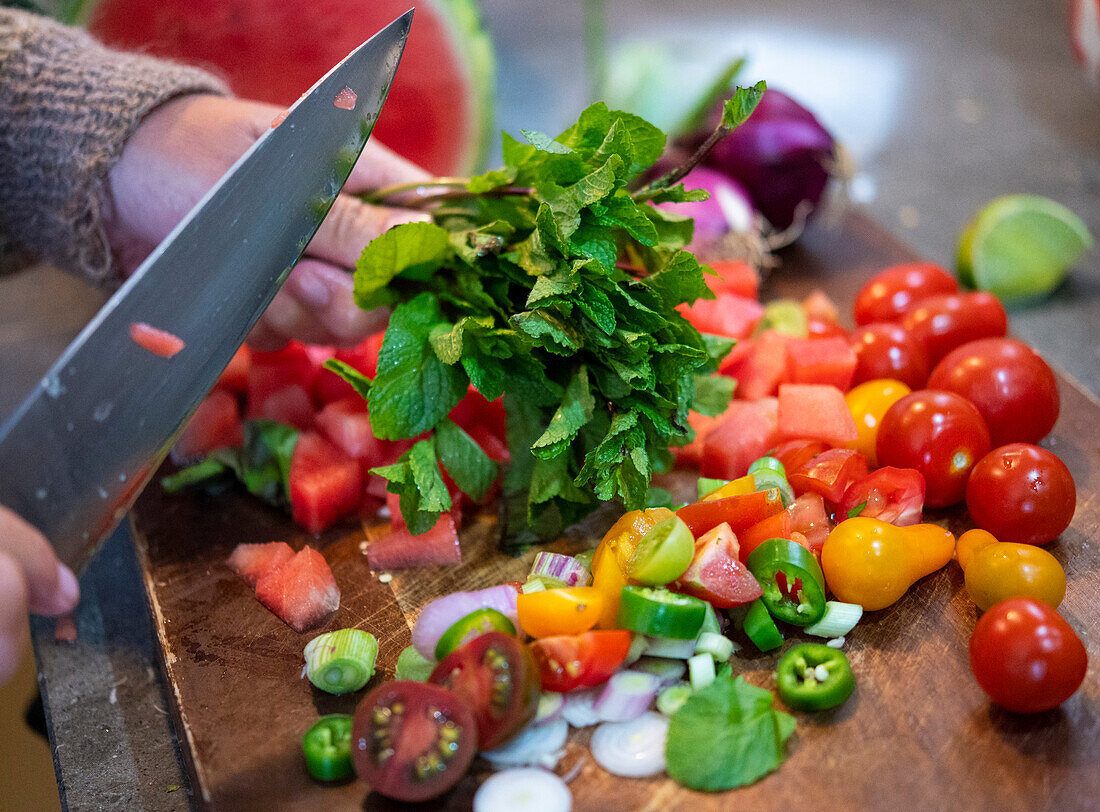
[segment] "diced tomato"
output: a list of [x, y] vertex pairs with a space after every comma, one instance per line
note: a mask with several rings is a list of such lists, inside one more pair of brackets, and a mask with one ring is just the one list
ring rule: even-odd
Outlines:
[[315, 367], [304, 345], [292, 340], [283, 349], [272, 352], [252, 351], [248, 374], [247, 392], [250, 412], [254, 402], [262, 400], [276, 391], [290, 385], [301, 386], [308, 394], [311, 390]]
[[705, 278], [708, 286], [715, 293], [729, 293], [754, 300], [758, 299], [760, 275], [756, 267], [750, 263], [742, 260], [716, 260], [708, 263], [713, 274], [707, 274]]
[[811, 459], [829, 448], [828, 444], [820, 440], [814, 439], [790, 439], [782, 442], [770, 449], [767, 454], [779, 460], [783, 465], [785, 471], [795, 470]]
[[774, 330], [766, 330], [753, 340], [751, 348], [741, 362], [735, 365], [728, 365], [726, 373], [738, 379], [737, 395], [740, 399], [753, 400], [775, 395], [778, 386], [785, 381], [787, 373], [788, 341], [790, 337]]
[[362, 497], [362, 476], [360, 463], [317, 433], [305, 430], [298, 439], [292, 457], [289, 478], [290, 503], [293, 520], [311, 532], [317, 533], [344, 517], [354, 514], [358, 508]]
[[592, 687], [605, 683], [624, 661], [630, 648], [633, 636], [631, 632], [618, 629], [585, 632], [579, 635], [565, 635], [540, 638], [531, 643], [531, 650], [539, 667], [543, 690], [563, 693], [581, 687]]
[[819, 553], [831, 528], [829, 524], [822, 497], [815, 493], [808, 493], [801, 496], [783, 512], [769, 517], [738, 534], [740, 547], [739, 554], [742, 561], [746, 561], [749, 554], [760, 544], [769, 538], [784, 538], [798, 541], [815, 553]]
[[926, 486], [923, 475], [918, 470], [885, 466], [873, 472], [849, 486], [838, 506], [836, 518], [838, 522], [855, 515], [874, 518], [899, 526], [921, 523]]
[[130, 325], [129, 334], [132, 341], [150, 353], [166, 358], [171, 358], [185, 348], [185, 342], [175, 334], [152, 326], [143, 322], [135, 322]]
[[719, 609], [739, 606], [761, 597], [762, 593], [760, 585], [739, 557], [739, 547], [736, 535], [728, 524], [722, 522], [697, 540], [694, 557], [687, 570], [678, 581], [678, 588], [684, 592], [706, 600]]
[[390, 450], [390, 442], [375, 438], [365, 402], [357, 396], [330, 402], [316, 414], [315, 421], [316, 426], [326, 437], [350, 456], [359, 459], [367, 459], [372, 465], [379, 465], [381, 460], [386, 458]]
[[752, 462], [764, 455], [777, 439], [777, 402], [775, 398], [762, 398], [755, 401], [733, 401], [714, 426], [709, 429], [703, 438], [700, 470], [703, 476], [726, 479], [735, 479], [744, 475]]
[[817, 384], [783, 384], [779, 386], [778, 405], [778, 433], [783, 438], [800, 438], [819, 439], [835, 446], [840, 446], [857, 439], [858, 435], [854, 420], [840, 389], [834, 386]]
[[248, 419], [268, 419], [304, 430], [312, 426], [314, 418], [314, 409], [312, 400], [306, 389], [298, 385], [289, 385], [273, 391], [262, 397], [249, 398]]
[[249, 370], [251, 362], [251, 351], [248, 345], [242, 345], [230, 360], [216, 382], [215, 386], [233, 393], [242, 394], [247, 391]]
[[688, 504], [675, 512], [685, 522], [696, 538], [716, 527], [724, 523], [729, 525], [734, 533], [738, 533], [783, 510], [782, 500], [776, 488], [766, 491], [758, 491], [744, 495], [727, 497]]
[[252, 544], [243, 543], [236, 546], [227, 561], [228, 566], [253, 588], [261, 577], [286, 563], [296, 555], [293, 550], [286, 542], [280, 541]]
[[838, 310], [834, 302], [820, 289], [815, 289], [802, 301], [802, 309], [807, 321], [807, 329], [809, 337], [814, 338], [837, 336], [846, 336], [847, 332], [840, 323]]
[[499, 398], [490, 402], [471, 385], [468, 390], [467, 394], [452, 410], [449, 416], [451, 420], [471, 434], [472, 426], [483, 425], [503, 441], [506, 437], [506, 421], [503, 400]]
[[690, 305], [681, 305], [677, 308], [686, 319], [701, 332], [740, 339], [749, 337], [763, 315], [763, 306], [754, 298], [749, 298], [731, 293], [722, 292], [714, 299], [699, 299]]
[[386, 536], [371, 542], [366, 548], [370, 568], [377, 571], [394, 570], [436, 565], [461, 563], [461, 552], [458, 535], [454, 520], [450, 514], [444, 512], [431, 530], [419, 535], [413, 535], [405, 528], [394, 530]]
[[749, 528], [738, 534], [740, 560], [745, 563], [749, 554], [759, 545], [770, 538], [790, 538], [791, 530], [791, 519], [789, 509], [766, 518]]
[[255, 585], [257, 597], [262, 604], [298, 632], [305, 632], [317, 627], [339, 608], [340, 591], [325, 558], [313, 548], [306, 546], [287, 562], [261, 576]]
[[795, 493], [800, 495], [809, 492], [820, 494], [826, 500], [834, 505], [840, 502], [849, 486], [867, 476], [868, 468], [866, 457], [860, 452], [850, 449], [828, 449], [798, 468], [787, 472], [788, 481]]
[[851, 385], [857, 364], [857, 357], [845, 336], [836, 335], [831, 337], [802, 339], [792, 338], [788, 340], [788, 378], [791, 383], [806, 384], [826, 384], [835, 386], [845, 392]]
[[222, 390], [214, 389], [203, 399], [181, 433], [171, 453], [172, 459], [178, 463], [186, 462], [202, 456], [217, 448], [242, 446], [243, 442], [243, 430], [236, 397]]

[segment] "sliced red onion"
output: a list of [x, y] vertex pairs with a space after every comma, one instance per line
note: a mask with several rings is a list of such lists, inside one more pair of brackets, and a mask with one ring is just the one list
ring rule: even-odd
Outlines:
[[514, 737], [495, 749], [481, 752], [482, 756], [495, 766], [511, 767], [516, 766], [541, 765], [551, 769], [560, 758], [568, 733], [569, 725], [563, 718], [546, 724], [529, 724], [522, 729]]
[[564, 705], [564, 700], [561, 693], [548, 691], [543, 691], [540, 696], [535, 717], [534, 716], [533, 724], [542, 724], [557, 720], [562, 717]]
[[658, 680], [658, 689], [674, 684], [683, 678], [687, 669], [684, 660], [643, 656], [632, 666], [633, 670], [640, 671], [654, 675]]
[[594, 704], [594, 710], [602, 720], [615, 722], [635, 719], [647, 710], [655, 697], [659, 686], [659, 679], [655, 675], [642, 671], [623, 669], [614, 674], [603, 687], [601, 694]]
[[412, 629], [412, 644], [423, 656], [431, 660], [435, 660], [435, 647], [443, 633], [457, 621], [474, 611], [483, 608], [491, 608], [499, 611], [510, 619], [516, 628], [520, 626], [516, 608], [517, 588], [508, 584], [471, 592], [456, 592], [429, 602], [421, 611]]
[[656, 712], [647, 712], [633, 720], [625, 722], [610, 722], [600, 725], [593, 734], [590, 745], [593, 756], [598, 764], [612, 774], [625, 777], [645, 777], [662, 772], [666, 766], [664, 753], [669, 724], [668, 718]]
[[564, 695], [563, 718], [574, 727], [581, 728], [593, 725], [603, 721], [593, 707], [603, 691], [603, 685], [597, 687], [572, 691]]
[[747, 234], [754, 231], [757, 217], [748, 191], [740, 182], [720, 170], [705, 166], [697, 166], [688, 173], [682, 181], [687, 189], [704, 189], [711, 194], [707, 201], [684, 203], [661, 203], [658, 207], [692, 218], [694, 222], [693, 239], [688, 246], [688, 250], [706, 255], [729, 233]]
[[645, 655], [653, 657], [678, 659], [685, 660], [695, 654], [695, 639], [683, 640], [647, 636], [648, 643]]
[[535, 559], [529, 577], [544, 576], [559, 580], [566, 586], [587, 586], [591, 581], [591, 574], [587, 568], [573, 557], [551, 552], [539, 552]]
[[535, 767], [525, 767], [504, 770], [489, 777], [477, 790], [473, 799], [473, 812], [570, 812], [572, 805], [571, 792], [563, 779], [548, 770]]

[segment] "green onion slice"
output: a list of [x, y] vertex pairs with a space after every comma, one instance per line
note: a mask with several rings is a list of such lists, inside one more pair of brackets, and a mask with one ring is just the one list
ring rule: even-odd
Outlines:
[[373, 675], [378, 651], [378, 642], [370, 632], [350, 628], [323, 634], [311, 640], [305, 647], [304, 656], [306, 662], [305, 674], [314, 686], [329, 693], [338, 695], [358, 690], [364, 686]]

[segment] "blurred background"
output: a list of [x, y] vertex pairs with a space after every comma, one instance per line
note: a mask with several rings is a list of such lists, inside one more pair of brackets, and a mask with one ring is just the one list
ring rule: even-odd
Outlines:
[[[413, 34], [424, 42], [422, 56], [408, 54], [377, 136], [441, 173], [462, 175], [497, 163], [502, 129], [517, 136], [522, 127], [556, 134], [594, 98], [608, 98], [668, 129], [679, 124], [726, 65], [744, 58], [739, 84], [765, 79], [810, 110], [846, 150], [847, 197], [921, 255], [952, 268], [959, 231], [974, 212], [999, 195], [1022, 192], [1048, 196], [1074, 211], [1094, 235], [1100, 234], [1100, 18], [1097, 0], [1008, 0], [962, 3], [952, 0], [715, 0], [555, 0], [436, 0], [430, 2], [366, 0], [105, 0], [99, 5], [66, 0], [50, 9], [123, 46], [183, 56], [227, 74], [255, 75], [241, 94], [274, 93], [287, 104], [364, 37], [410, 4], [418, 7]], [[125, 581], [127, 589], [90, 591], [81, 610], [81, 632], [91, 631], [78, 652], [58, 650], [46, 623], [34, 625], [68, 805], [72, 808], [133, 808], [139, 798], [158, 798], [153, 808], [186, 807], [185, 793], [171, 793], [180, 765], [163, 763], [172, 743], [162, 715], [164, 702], [136, 568], [123, 530], [84, 580]], [[0, 280], [0, 416], [9, 413], [105, 298], [103, 293], [46, 266]], [[1095, 392], [1100, 378], [1100, 263], [1094, 250], [1046, 300], [1011, 312], [1011, 330]], [[28, 666], [18, 680], [0, 690], [0, 810], [49, 809], [58, 806], [49, 748], [24, 729], [23, 709], [34, 693], [34, 669]], [[110, 742], [115, 763], [89, 757], [88, 741]], [[165, 740], [156, 759], [137, 744], [143, 735]], [[837, 216], [826, 208], [809, 226], [828, 229]], [[425, 80], [397, 103], [402, 81]], [[101, 680], [129, 685], [108, 695]]]

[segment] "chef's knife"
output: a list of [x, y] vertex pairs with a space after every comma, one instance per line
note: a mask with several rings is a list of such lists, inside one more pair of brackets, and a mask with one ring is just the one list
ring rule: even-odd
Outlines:
[[[324, 77], [226, 173], [86, 326], [0, 431], [0, 501], [42, 531], [63, 561], [79, 571], [123, 516], [171, 446], [182, 425], [206, 394], [297, 262], [342, 187], [367, 140], [385, 100], [404, 47], [413, 14], [411, 9], [354, 51]], [[186, 346], [170, 359], [153, 354], [130, 339], [130, 327], [140, 322], [179, 336]]]

